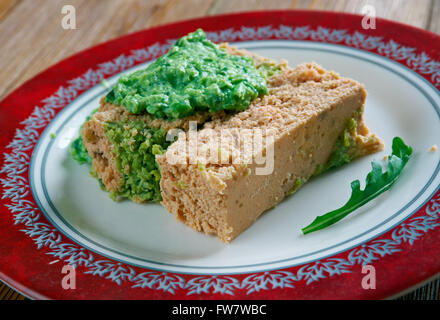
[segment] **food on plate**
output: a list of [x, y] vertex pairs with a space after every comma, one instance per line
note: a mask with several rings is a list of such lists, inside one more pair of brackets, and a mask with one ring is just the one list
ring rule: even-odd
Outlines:
[[[279, 71], [284, 65], [230, 47], [226, 44], [218, 46], [207, 40], [203, 32], [199, 30], [182, 38], [171, 48], [169, 52], [145, 69], [121, 77], [113, 88], [102, 100], [98, 111], [88, 119], [81, 130], [81, 136], [71, 145], [72, 156], [81, 163], [93, 161], [92, 169], [112, 198], [128, 198], [138, 202], [161, 200], [159, 183], [160, 172], [154, 157], [162, 152], [173, 142], [165, 140], [168, 130], [177, 128], [187, 130], [191, 121], [196, 122], [199, 127], [208, 121], [225, 117], [229, 114], [247, 108], [251, 100], [267, 91], [266, 77]], [[183, 70], [193, 75], [183, 74]], [[148, 95], [149, 90], [155, 94]], [[120, 106], [114, 103], [125, 103]], [[183, 64], [186, 68], [181, 70]]]
[[[223, 242], [230, 242], [248, 227], [263, 213], [300, 188], [308, 179], [329, 169], [382, 149], [384, 145], [377, 136], [370, 133], [363, 120], [366, 91], [360, 83], [326, 70], [314, 63], [307, 63], [291, 68], [284, 62], [276, 63], [271, 60], [225, 44], [216, 45], [209, 41], [203, 31], [199, 30], [178, 40], [166, 54], [144, 69], [121, 77], [111, 90], [102, 100], [99, 108], [83, 126], [80, 137], [72, 146], [73, 156], [81, 162], [92, 162], [92, 170], [113, 198], [128, 198], [138, 202], [159, 201], [181, 221], [196, 230], [217, 235]], [[177, 129], [181, 130], [179, 134], [169, 134]]]
[[265, 77], [256, 67], [254, 62], [250, 57], [237, 54], [230, 54], [207, 39], [202, 30], [198, 30], [178, 40], [167, 53], [145, 68], [128, 75], [121, 76], [117, 83], [106, 96], [106, 102], [124, 106], [131, 114], [149, 114], [155, 118], [173, 120], [192, 115], [197, 111], [204, 110], [214, 113], [221, 111], [241, 111], [246, 109], [252, 100], [268, 92]]
[[[310, 178], [331, 168], [345, 164], [356, 158], [382, 149], [383, 145], [379, 138], [369, 132], [362, 118], [366, 94], [362, 85], [357, 82], [327, 71], [315, 64], [303, 64], [295, 68], [288, 68], [268, 79], [268, 93], [252, 102], [248, 109], [224, 119], [208, 122], [198, 133], [197, 149], [202, 150], [212, 144], [215, 139], [204, 139], [204, 135], [219, 137], [224, 130], [230, 129], [231, 134], [221, 138], [220, 153], [229, 159], [223, 163], [210, 163], [207, 157], [199, 156], [196, 163], [190, 163], [190, 153], [175, 152], [184, 144], [191, 145], [189, 138], [176, 140], [164, 154], [156, 157], [161, 173], [162, 204], [180, 220], [196, 230], [215, 234], [225, 242], [229, 242], [251, 225], [263, 212], [278, 204], [288, 195], [293, 193]], [[246, 161], [234, 164], [231, 160], [232, 156], [240, 153], [244, 144], [254, 139], [255, 129], [274, 132], [272, 145], [261, 144], [250, 153], [243, 155]], [[273, 173], [258, 175], [255, 158], [271, 147], [274, 151]]]

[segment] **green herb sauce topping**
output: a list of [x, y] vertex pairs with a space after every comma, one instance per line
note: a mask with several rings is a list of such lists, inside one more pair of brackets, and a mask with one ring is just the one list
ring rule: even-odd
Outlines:
[[127, 75], [121, 76], [117, 83], [106, 96], [106, 101], [118, 105], [126, 107], [131, 113], [137, 114], [148, 113], [154, 117], [172, 120], [190, 115], [199, 110], [208, 110], [212, 112], [227, 110], [237, 112], [245, 110], [256, 97], [267, 93], [267, 86], [265, 76], [277, 71], [273, 66], [261, 73], [255, 66], [254, 62], [250, 57], [231, 55], [207, 39], [205, 33], [199, 29], [177, 41], [168, 52], [146, 68]]

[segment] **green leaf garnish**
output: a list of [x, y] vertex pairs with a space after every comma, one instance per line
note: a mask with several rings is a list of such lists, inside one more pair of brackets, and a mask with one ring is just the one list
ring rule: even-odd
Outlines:
[[366, 176], [366, 185], [364, 190], [360, 190], [360, 184], [359, 180], [355, 180], [351, 184], [352, 193], [350, 198], [346, 204], [340, 208], [320, 216], [316, 217], [314, 221], [309, 225], [302, 229], [303, 234], [306, 234], [323, 229], [337, 222], [345, 217], [349, 214], [389, 189], [395, 183], [410, 157], [412, 153], [412, 148], [406, 145], [400, 137], [394, 137], [392, 145], [392, 154], [388, 158], [388, 165], [387, 170], [383, 173], [381, 163], [376, 160], [372, 162], [372, 171]]

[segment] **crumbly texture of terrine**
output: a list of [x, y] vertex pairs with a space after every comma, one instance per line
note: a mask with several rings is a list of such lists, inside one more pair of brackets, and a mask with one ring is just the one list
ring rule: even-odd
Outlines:
[[[247, 228], [265, 211], [271, 208], [297, 189], [312, 176], [324, 170], [341, 142], [350, 160], [382, 149], [383, 145], [380, 139], [369, 132], [363, 121], [363, 110], [367, 93], [360, 83], [325, 70], [317, 64], [307, 63], [292, 69], [285, 66], [283, 72], [268, 78], [269, 94], [255, 100], [247, 110], [223, 119], [211, 121], [200, 130], [196, 141], [190, 139], [188, 135], [182, 136], [168, 148], [164, 154], [155, 156], [161, 171], [161, 191], [164, 207], [178, 219], [197, 231], [217, 235], [223, 242], [230, 242]], [[267, 154], [271, 147], [274, 153], [273, 173], [269, 174], [256, 174], [259, 166], [255, 160], [260, 154]], [[254, 129], [262, 129], [264, 141], [265, 131], [273, 137], [273, 143], [259, 145], [251, 149], [253, 153], [241, 154], [249, 141], [253, 141]], [[221, 161], [212, 161], [210, 152], [200, 152], [194, 157], [190, 150], [213, 150], [213, 141], [221, 141], [217, 151]], [[220, 132], [226, 128], [230, 134], [225, 135]], [[239, 159], [243, 161], [234, 163], [233, 159]]]

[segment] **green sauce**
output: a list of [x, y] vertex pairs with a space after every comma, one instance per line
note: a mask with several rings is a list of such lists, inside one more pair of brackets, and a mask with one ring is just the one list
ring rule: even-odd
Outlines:
[[155, 155], [162, 154], [172, 142], [166, 141], [166, 131], [163, 129], [155, 129], [146, 127], [145, 123], [141, 121], [136, 121], [124, 122], [120, 121], [118, 122], [107, 122], [104, 126], [105, 133], [113, 146], [113, 151], [115, 155], [116, 167], [123, 176], [123, 180], [118, 191], [111, 194], [114, 199], [120, 197], [132, 199], [138, 202], [151, 201], [160, 201], [161, 199], [159, 182], [161, 177], [159, 167], [155, 160]]
[[339, 138], [327, 164], [329, 168], [339, 167], [352, 161], [356, 157], [358, 149], [356, 142], [354, 138], [356, 135], [357, 121], [353, 118], [348, 121], [347, 126], [343, 133]]
[[274, 62], [265, 62], [261, 64], [257, 67], [257, 68], [263, 76], [263, 77], [268, 78], [272, 76], [281, 72], [282, 71], [280, 67]]
[[86, 149], [83, 141], [82, 136], [80, 136], [74, 140], [71, 144], [70, 147], [70, 151], [72, 158], [78, 162], [80, 164], [86, 163], [91, 164], [92, 160]]
[[[359, 115], [358, 113], [362, 113], [362, 110], [360, 110], [350, 119], [348, 120], [345, 128], [341, 135], [339, 136], [330, 156], [327, 162], [323, 165], [318, 165], [313, 173], [312, 177], [319, 175], [329, 170], [346, 164], [350, 162], [358, 156], [359, 152], [359, 147], [355, 139], [357, 133], [357, 129], [358, 123], [356, 119], [358, 119]], [[288, 191], [286, 195], [289, 196], [293, 194], [305, 184], [309, 180], [306, 178], [302, 178], [300, 177], [295, 180], [293, 187]]]
[[[77, 161], [80, 165], [81, 164], [85, 163], [92, 164], [92, 159], [88, 153], [83, 141], [81, 134], [71, 143], [70, 148], [70, 153], [73, 159]], [[98, 110], [99, 109], [94, 109], [90, 115], [86, 117], [86, 119], [84, 123], [90, 120], [93, 114], [97, 112]], [[84, 125], [83, 123], [80, 128], [79, 133], [82, 129]]]
[[297, 192], [307, 181], [307, 179], [301, 177], [297, 177], [295, 181], [293, 187], [287, 192], [286, 196], [290, 196]]
[[358, 156], [359, 148], [357, 144], [355, 139], [357, 130], [357, 117], [356, 115], [348, 121], [345, 129], [339, 137], [333, 150], [326, 164], [322, 166], [318, 166], [315, 171], [314, 176], [318, 175], [332, 168], [339, 167], [350, 162]]
[[[131, 113], [138, 114], [148, 113], [154, 117], [172, 120], [190, 115], [199, 110], [208, 110], [215, 113], [226, 109], [235, 112], [244, 111], [256, 97], [267, 93], [266, 74], [259, 71], [250, 57], [238, 56], [229, 54], [207, 39], [205, 33], [199, 29], [177, 41], [168, 52], [146, 68], [127, 75], [121, 76], [117, 83], [106, 96], [106, 102], [126, 107]], [[275, 71], [268, 67], [268, 74]]]

